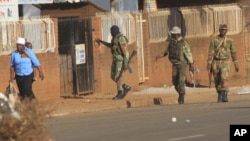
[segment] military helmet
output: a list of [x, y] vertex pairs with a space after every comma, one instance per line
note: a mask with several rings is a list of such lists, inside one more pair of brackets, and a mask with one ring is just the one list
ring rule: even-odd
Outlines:
[[219, 27], [219, 29], [227, 29], [227, 25], [225, 24], [220, 24]]
[[181, 34], [181, 30], [180, 27], [176, 26], [174, 26], [170, 31], [171, 34]]

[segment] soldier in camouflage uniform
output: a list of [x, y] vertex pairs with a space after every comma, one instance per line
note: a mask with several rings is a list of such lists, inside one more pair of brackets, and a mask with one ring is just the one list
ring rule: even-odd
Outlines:
[[119, 28], [117, 25], [113, 25], [111, 28], [111, 32], [112, 38], [111, 43], [106, 42], [99, 39], [96, 39], [96, 42], [104, 44], [107, 47], [111, 49], [112, 57], [111, 75], [111, 79], [117, 84], [117, 94], [113, 99], [115, 100], [124, 98], [128, 92], [131, 88], [131, 87], [125, 84], [122, 84], [122, 74], [127, 68], [128, 63], [129, 59], [129, 53], [127, 48], [127, 44], [128, 40], [127, 39], [124, 35], [120, 33]]
[[188, 65], [190, 70], [190, 71], [194, 71], [193, 60], [191, 49], [187, 40], [182, 37], [181, 34], [181, 30], [180, 28], [175, 26], [176, 27], [173, 27], [171, 31], [170, 30], [171, 36], [168, 46], [165, 52], [157, 56], [156, 57], [156, 61], [160, 58], [166, 56], [168, 56], [169, 59], [172, 64], [172, 83], [174, 84], [175, 88], [175, 89], [178, 93], [179, 94], [178, 101], [179, 104], [184, 104], [185, 86], [185, 76]]
[[237, 55], [233, 40], [232, 39], [227, 37], [226, 35], [227, 31], [227, 25], [222, 23], [219, 27], [219, 35], [215, 36], [211, 41], [208, 53], [207, 66], [207, 71], [212, 71], [214, 78], [216, 90], [218, 94], [218, 97], [217, 102], [228, 102], [227, 93], [228, 95], [228, 93], [227, 78], [229, 74], [230, 70], [230, 55], [232, 58], [235, 69], [236, 72], [240, 71], [239, 70]]

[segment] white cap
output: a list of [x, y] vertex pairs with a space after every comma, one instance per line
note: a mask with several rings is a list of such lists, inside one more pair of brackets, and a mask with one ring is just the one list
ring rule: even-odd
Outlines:
[[18, 44], [25, 45], [25, 38], [18, 37], [16, 43]]
[[179, 27], [175, 26], [174, 26], [170, 32], [172, 34], [181, 34], [181, 29]]

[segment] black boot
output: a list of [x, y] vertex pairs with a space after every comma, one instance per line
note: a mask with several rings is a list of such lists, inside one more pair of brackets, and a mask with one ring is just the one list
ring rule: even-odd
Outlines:
[[122, 99], [124, 94], [123, 95], [123, 91], [118, 91], [117, 95], [112, 99], [115, 100]]
[[185, 93], [179, 93], [178, 102], [180, 104], [184, 104], [184, 97]]
[[122, 86], [124, 90], [124, 93], [122, 98], [124, 98], [131, 89], [131, 87], [125, 84], [122, 85]]
[[223, 91], [218, 91], [218, 98], [217, 102], [222, 102], [223, 100], [222, 99]]
[[226, 91], [222, 91], [222, 102], [228, 102], [228, 97], [227, 99], [228, 92]]

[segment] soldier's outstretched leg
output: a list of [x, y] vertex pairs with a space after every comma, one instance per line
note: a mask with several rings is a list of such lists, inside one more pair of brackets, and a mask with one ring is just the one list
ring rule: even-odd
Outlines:
[[118, 91], [117, 95], [112, 99], [115, 100], [122, 99], [123, 95], [123, 92], [122, 91]]
[[184, 99], [185, 93], [179, 93], [178, 102], [180, 104], [184, 104]]
[[228, 96], [228, 91], [222, 91], [222, 102], [228, 102], [228, 101], [227, 94]]
[[122, 86], [124, 90], [123, 97], [121, 98], [124, 98], [131, 89], [132, 88], [124, 83]]

